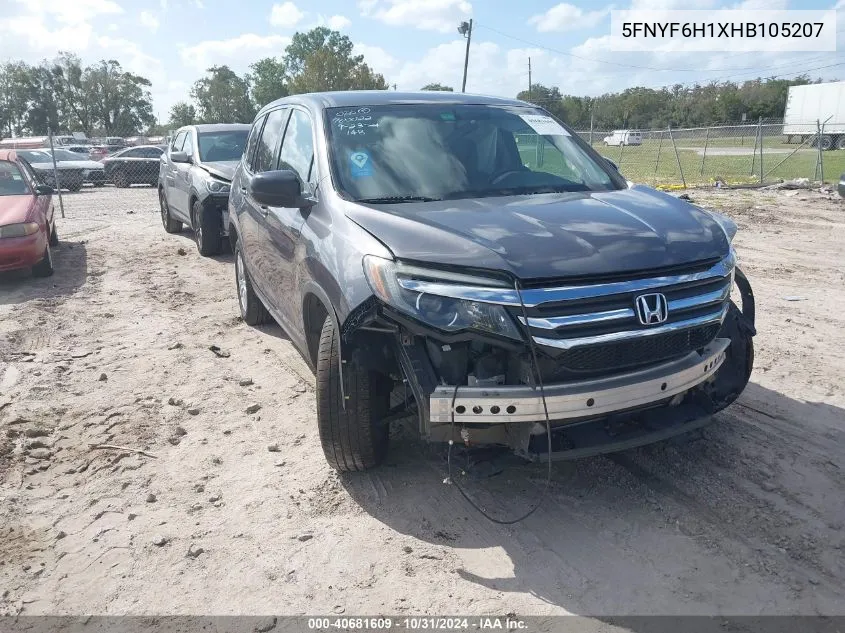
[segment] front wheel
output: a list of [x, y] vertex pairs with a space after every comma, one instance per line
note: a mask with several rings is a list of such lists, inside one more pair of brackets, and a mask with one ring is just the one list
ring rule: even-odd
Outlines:
[[[352, 359], [343, 364], [342, 377], [339, 365], [339, 337], [331, 317], [327, 317], [323, 324], [317, 357], [317, 411], [319, 435], [326, 460], [336, 470], [341, 472], [362, 471], [375, 467], [383, 461], [388, 450], [389, 428], [380, 422], [388, 410], [390, 389], [385, 386], [386, 380], [379, 374], [361, 367]], [[341, 390], [341, 379], [344, 386]]]
[[53, 260], [49, 242], [45, 249], [44, 255], [41, 261], [39, 261], [36, 265], [32, 267], [32, 273], [34, 277], [50, 277], [54, 272]]
[[192, 217], [196, 243], [200, 254], [204, 256], [209, 256], [219, 254], [222, 242], [221, 235], [221, 223], [219, 214], [203, 208], [202, 202], [198, 201], [194, 201]]

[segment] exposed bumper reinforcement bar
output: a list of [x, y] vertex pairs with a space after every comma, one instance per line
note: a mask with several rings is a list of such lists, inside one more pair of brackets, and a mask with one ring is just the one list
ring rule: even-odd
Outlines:
[[[552, 421], [582, 418], [643, 406], [676, 395], [696, 386], [711, 377], [724, 362], [730, 339], [718, 337], [700, 353], [692, 352], [683, 358], [658, 366], [612, 377], [544, 386], [549, 417]], [[454, 422], [458, 424], [544, 422], [545, 415], [539, 389], [528, 385], [488, 387], [459, 387], [454, 403]], [[430, 420], [432, 424], [452, 423], [452, 403], [455, 387], [440, 385], [430, 395]]]

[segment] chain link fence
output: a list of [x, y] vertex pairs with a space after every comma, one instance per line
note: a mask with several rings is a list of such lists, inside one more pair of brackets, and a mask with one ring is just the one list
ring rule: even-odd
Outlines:
[[835, 180], [845, 171], [845, 123], [814, 121], [785, 125], [781, 122], [762, 121], [752, 124], [739, 124], [692, 128], [673, 128], [646, 130], [576, 130], [577, 134], [601, 154], [616, 164], [622, 174], [630, 180], [670, 189], [700, 186], [739, 185], [761, 184], [803, 178], [813, 181]]

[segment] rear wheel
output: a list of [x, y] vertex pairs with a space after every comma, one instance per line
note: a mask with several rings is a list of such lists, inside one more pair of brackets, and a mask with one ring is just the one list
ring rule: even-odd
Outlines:
[[219, 254], [221, 247], [221, 222], [219, 213], [204, 208], [201, 202], [197, 200], [193, 205], [192, 219], [196, 242], [200, 255], [207, 256]]
[[317, 406], [319, 435], [326, 459], [333, 468], [341, 472], [362, 471], [379, 465], [386, 456], [389, 439], [389, 428], [380, 421], [387, 412], [389, 401], [389, 389], [384, 387], [385, 379], [379, 374], [361, 367], [353, 360], [344, 363], [342, 373], [339, 366], [339, 336], [335, 329], [334, 323], [330, 316], [324, 320], [317, 355]]
[[255, 293], [253, 289], [251, 280], [245, 266], [240, 242], [235, 242], [235, 266], [236, 288], [241, 316], [245, 323], [252, 326], [263, 324], [269, 320], [269, 314], [261, 301]]
[[825, 135], [821, 137], [821, 149], [825, 151], [830, 150], [833, 146], [833, 140], [829, 135]]
[[163, 226], [166, 232], [171, 234], [180, 232], [182, 229], [182, 222], [173, 219], [170, 214], [169, 207], [164, 190], [159, 188], [160, 212]]
[[115, 186], [121, 188], [125, 188], [130, 186], [130, 182], [128, 176], [123, 170], [119, 170], [114, 172], [112, 176], [112, 180]]
[[48, 244], [45, 249], [44, 255], [41, 261], [36, 264], [32, 269], [32, 274], [36, 277], [48, 277], [52, 275], [54, 271], [51, 249], [49, 243]]
[[845, 135], [842, 135], [837, 139], [836, 146], [837, 149], [841, 150], [845, 149]]

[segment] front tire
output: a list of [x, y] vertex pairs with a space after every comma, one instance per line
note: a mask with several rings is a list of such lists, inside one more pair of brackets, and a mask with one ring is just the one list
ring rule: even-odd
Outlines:
[[204, 209], [201, 202], [198, 200], [193, 203], [192, 219], [195, 237], [199, 253], [204, 256], [209, 256], [219, 254], [221, 247], [221, 233], [219, 216], [208, 210]]
[[49, 242], [45, 249], [44, 257], [36, 265], [32, 267], [32, 275], [35, 277], [49, 277], [54, 273], [54, 269], [51, 250]]
[[245, 323], [251, 326], [259, 325], [265, 323], [269, 320], [269, 314], [261, 301], [253, 290], [252, 283], [245, 266], [240, 241], [235, 243], [235, 277], [238, 300], [241, 316]]
[[[386, 456], [389, 440], [389, 428], [379, 422], [387, 410], [389, 390], [381, 388], [384, 380], [380, 375], [359, 366], [354, 360], [344, 363], [342, 378], [339, 366], [339, 336], [330, 315], [323, 324], [317, 355], [317, 407], [319, 435], [326, 460], [336, 470], [342, 472], [364, 471], [380, 464]], [[346, 396], [346, 409], [343, 408], [343, 395]], [[344, 385], [341, 390], [341, 379]]]
[[164, 190], [159, 188], [160, 212], [163, 226], [165, 231], [170, 234], [179, 233], [182, 229], [182, 222], [173, 219], [170, 214], [169, 207]]

